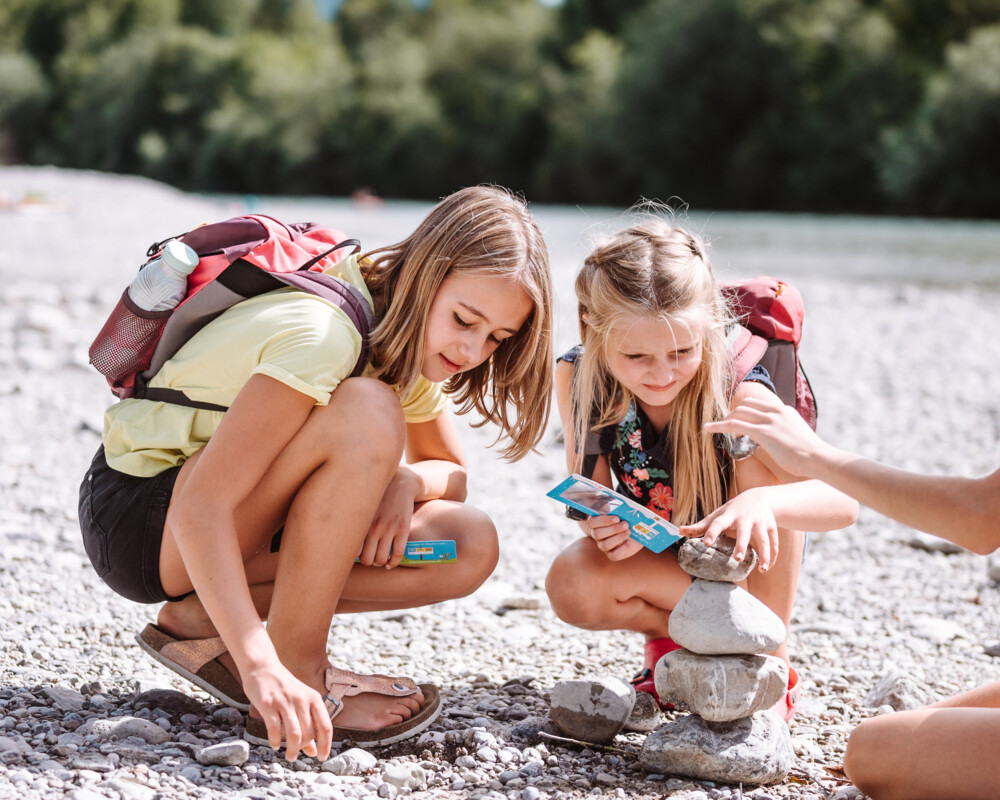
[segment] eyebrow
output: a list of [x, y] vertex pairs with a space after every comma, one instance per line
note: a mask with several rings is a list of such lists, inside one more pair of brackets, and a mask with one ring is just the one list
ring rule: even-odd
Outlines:
[[[490, 324], [490, 321], [487, 316], [475, 307], [463, 301], [458, 301], [458, 304], [469, 312]], [[500, 328], [501, 331], [507, 332], [514, 336], [517, 332], [517, 329], [505, 328]]]

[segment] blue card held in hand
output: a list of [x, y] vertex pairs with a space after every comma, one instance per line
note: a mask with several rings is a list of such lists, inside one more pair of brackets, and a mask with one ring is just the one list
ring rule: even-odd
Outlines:
[[678, 528], [649, 509], [593, 480], [574, 474], [549, 491], [547, 495], [590, 516], [614, 516], [628, 523], [631, 529], [630, 537], [654, 552], [660, 553], [672, 544], [682, 538]]

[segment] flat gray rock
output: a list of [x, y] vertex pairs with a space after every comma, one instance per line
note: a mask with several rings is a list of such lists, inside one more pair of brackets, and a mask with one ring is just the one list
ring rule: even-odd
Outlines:
[[713, 722], [730, 721], [749, 716], [755, 712], [771, 708], [786, 692], [788, 677], [788, 666], [782, 659], [767, 655], [728, 655], [704, 656], [682, 649], [666, 654], [656, 665], [654, 677], [657, 692], [660, 697]]
[[608, 743], [620, 732], [628, 719], [636, 700], [636, 692], [631, 685], [616, 677], [604, 677], [596, 679], [564, 681], [556, 684], [550, 695], [550, 715], [556, 727], [566, 735], [578, 740], [595, 743]]
[[202, 765], [229, 766], [237, 766], [244, 763], [249, 757], [249, 744], [243, 740], [232, 740], [205, 747], [196, 753], [196, 760]]
[[747, 654], [770, 653], [785, 640], [786, 630], [783, 621], [762, 602], [737, 585], [725, 582], [696, 579], [686, 591], [671, 614], [669, 620], [669, 634], [673, 640], [689, 651], [706, 655], [725, 654]]
[[787, 726], [777, 715], [769, 711], [763, 711], [746, 718], [730, 722], [709, 722], [695, 715], [684, 716], [662, 726], [648, 736], [640, 753], [640, 763], [647, 772], [680, 775], [692, 778], [732, 784], [769, 785], [782, 781], [794, 765], [795, 757]]
[[161, 744], [170, 740], [170, 735], [162, 728], [154, 723], [144, 719], [130, 716], [111, 718], [94, 718], [85, 723], [78, 731], [83, 735], [94, 735], [102, 740], [114, 738], [119, 739], [124, 739], [130, 736], [139, 737], [149, 744]]
[[43, 688], [43, 692], [52, 702], [54, 707], [62, 711], [79, 711], [83, 706], [85, 699], [81, 693], [75, 690], [64, 687], [56, 686], [52, 686]]
[[732, 537], [720, 536], [713, 546], [707, 546], [702, 538], [689, 538], [679, 547], [678, 562], [681, 568], [694, 577], [708, 580], [732, 582], [736, 583], [744, 580], [757, 566], [759, 559], [755, 550], [749, 546], [742, 561], [737, 561], [732, 555], [736, 542]]

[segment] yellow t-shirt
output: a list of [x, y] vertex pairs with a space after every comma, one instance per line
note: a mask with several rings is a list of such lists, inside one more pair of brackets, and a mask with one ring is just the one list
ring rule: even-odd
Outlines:
[[[360, 353], [362, 339], [344, 311], [324, 299], [289, 288], [273, 291], [234, 305], [192, 337], [155, 375], [149, 386], [181, 390], [192, 400], [229, 406], [252, 375], [263, 374], [313, 398], [317, 405], [326, 405], [339, 382], [350, 375]], [[104, 418], [104, 445], [108, 464], [116, 470], [139, 477], [150, 477], [180, 464], [207, 443], [222, 420], [224, 413], [141, 399], [126, 399], [109, 407]], [[401, 400], [406, 422], [417, 423], [433, 420], [445, 410], [448, 399], [441, 386], [422, 378]], [[372, 304], [354, 256], [326, 270], [358, 287]], [[365, 375], [373, 369], [368, 363]]]

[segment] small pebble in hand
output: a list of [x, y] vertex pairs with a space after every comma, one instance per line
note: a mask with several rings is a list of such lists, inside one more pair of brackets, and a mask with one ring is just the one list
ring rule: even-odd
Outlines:
[[725, 435], [723, 439], [723, 446], [727, 453], [735, 460], [743, 460], [753, 455], [758, 447], [758, 443], [748, 436], [743, 435], [735, 436]]

